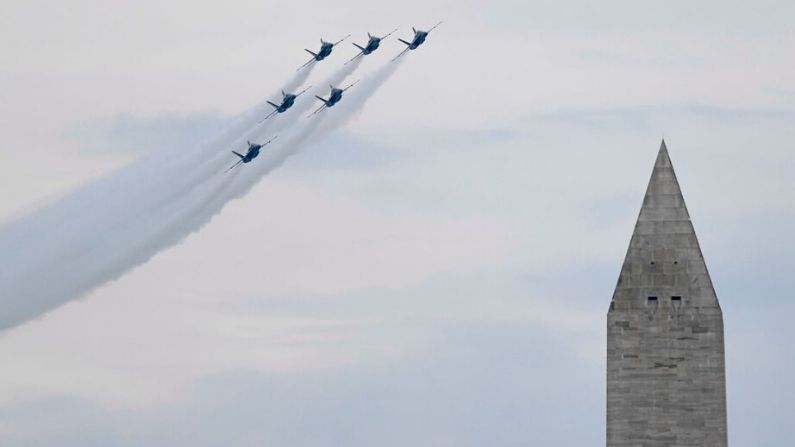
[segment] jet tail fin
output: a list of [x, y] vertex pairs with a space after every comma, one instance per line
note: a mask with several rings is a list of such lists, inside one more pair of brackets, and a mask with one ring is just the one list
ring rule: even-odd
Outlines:
[[357, 45], [359, 44], [353, 43], [354, 47], [355, 46], [362, 51], [366, 50], [365, 49], [364, 47]]
[[398, 40], [408, 46], [412, 45], [411, 44], [411, 43], [399, 38]]
[[323, 98], [319, 96], [315, 95], [315, 96], [317, 99], [322, 101], [323, 103], [327, 105], [328, 104], [327, 100], [326, 100]]
[[313, 57], [317, 58], [317, 53], [315, 53], [307, 49], [304, 50], [313, 56]]
[[279, 105], [276, 104], [270, 101], [265, 101], [269, 104], [275, 108], [279, 109]]
[[231, 151], [241, 159], [242, 159], [246, 158], [241, 154], [235, 151]]

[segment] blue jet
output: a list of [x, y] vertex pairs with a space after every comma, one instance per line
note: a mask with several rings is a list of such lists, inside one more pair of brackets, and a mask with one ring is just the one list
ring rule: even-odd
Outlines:
[[373, 36], [368, 32], [368, 43], [363, 47], [355, 43], [352, 44], [358, 48], [359, 48], [360, 52], [350, 60], [346, 64], [364, 55], [368, 55], [375, 51], [375, 50], [379, 48], [381, 40], [384, 39], [398, 30], [396, 29], [381, 37]]
[[309, 115], [310, 117], [318, 113], [327, 108], [332, 107], [339, 102], [342, 98], [343, 92], [347, 90], [359, 82], [358, 80], [343, 89], [337, 88], [330, 85], [331, 90], [330, 95], [328, 100], [316, 95], [315, 97], [325, 103], [321, 106], [311, 114]]
[[275, 109], [264, 118], [258, 122], [258, 124], [270, 118], [278, 113], [280, 114], [285, 112], [293, 106], [296, 98], [307, 91], [311, 86], [306, 88], [300, 92], [296, 94], [286, 93], [282, 90], [283, 99], [281, 104], [276, 104], [270, 101], [265, 101], [269, 104], [275, 108]]
[[259, 155], [260, 149], [270, 143], [278, 137], [274, 137], [263, 144], [252, 143], [249, 141], [247, 142], [248, 146], [247, 154], [243, 155], [233, 150], [232, 152], [240, 158], [237, 162], [224, 172], [228, 172], [242, 163], [249, 163]]
[[328, 42], [321, 38], [320, 40], [321, 46], [317, 53], [313, 52], [308, 49], [304, 49], [313, 56], [309, 61], [297, 69], [299, 70], [315, 62], [323, 60], [331, 54], [334, 46], [335, 46], [349, 37], [350, 37], [350, 34], [341, 39], [335, 43]]
[[397, 39], [406, 45], [408, 47], [405, 49], [393, 59], [393, 61], [397, 59], [410, 50], [415, 50], [424, 43], [429, 33], [438, 26], [443, 23], [440, 21], [430, 29], [427, 31], [416, 30], [415, 28], [412, 28], [415, 34], [411, 42], [406, 41], [402, 39]]

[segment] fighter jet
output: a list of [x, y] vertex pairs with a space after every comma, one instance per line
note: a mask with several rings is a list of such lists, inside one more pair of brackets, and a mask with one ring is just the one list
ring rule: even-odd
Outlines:
[[330, 55], [333, 49], [333, 47], [346, 39], [351, 36], [350, 34], [341, 39], [335, 43], [328, 42], [321, 38], [320, 40], [321, 44], [320, 50], [316, 53], [309, 50], [310, 49], [304, 49], [313, 56], [309, 61], [297, 69], [299, 70], [314, 62], [321, 61]]
[[410, 50], [415, 50], [424, 43], [428, 34], [434, 29], [439, 26], [442, 22], [440, 21], [430, 29], [427, 31], [416, 30], [415, 28], [412, 28], [415, 34], [411, 42], [406, 41], [402, 39], [397, 39], [406, 45], [408, 47], [405, 49], [393, 59], [393, 61], [397, 59]]
[[282, 90], [283, 99], [281, 104], [276, 104], [270, 101], [265, 101], [269, 104], [275, 108], [275, 109], [264, 118], [258, 122], [258, 124], [263, 122], [278, 113], [280, 114], [283, 113], [293, 106], [296, 98], [307, 91], [311, 86], [306, 88], [300, 92], [296, 94], [286, 93]]
[[260, 149], [270, 143], [278, 137], [274, 137], [263, 144], [252, 143], [249, 141], [247, 141], [248, 147], [247, 153], [243, 155], [233, 150], [232, 152], [240, 158], [237, 162], [224, 172], [228, 172], [242, 163], [249, 163], [259, 155]]
[[359, 82], [358, 80], [343, 89], [337, 88], [330, 85], [331, 90], [330, 95], [328, 100], [316, 95], [316, 98], [322, 101], [325, 103], [321, 106], [311, 114], [309, 115], [310, 117], [320, 112], [326, 108], [332, 107], [340, 101], [342, 97], [343, 92], [347, 90]]
[[368, 43], [363, 47], [355, 43], [352, 44], [361, 50], [359, 53], [351, 59], [344, 64], [346, 64], [364, 55], [368, 55], [375, 51], [375, 50], [379, 48], [381, 40], [384, 39], [396, 31], [398, 30], [396, 29], [381, 37], [373, 36], [368, 32]]

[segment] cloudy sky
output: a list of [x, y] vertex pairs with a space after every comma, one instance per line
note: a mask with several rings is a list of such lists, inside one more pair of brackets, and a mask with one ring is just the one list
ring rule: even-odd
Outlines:
[[[603, 445], [605, 413], [605, 315], [656, 153], [664, 135], [725, 314], [730, 442], [734, 445], [779, 446], [795, 444], [789, 422], [795, 411], [793, 264], [795, 216], [795, 58], [794, 4], [789, 1], [569, 1], [444, 1], [402, 2], [142, 1], [0, 1], [0, 222], [12, 222], [141, 157], [210, 139], [235, 116], [270, 97], [308, 57], [303, 49], [350, 34], [356, 43], [399, 27], [399, 38], [445, 20], [345, 128], [298, 153], [239, 200], [232, 201], [205, 228], [118, 279], [25, 325], [0, 333], [0, 446], [306, 446], [329, 445], [364, 446]], [[317, 83], [356, 52], [346, 40], [308, 81]], [[387, 62], [402, 46], [391, 38], [361, 65], [365, 73]], [[0, 252], [0, 270], [14, 264], [14, 257]]]

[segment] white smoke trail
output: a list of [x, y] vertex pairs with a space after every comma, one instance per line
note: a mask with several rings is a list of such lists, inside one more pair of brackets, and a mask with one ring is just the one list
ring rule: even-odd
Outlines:
[[[258, 106], [241, 115], [222, 135], [206, 145], [195, 148], [180, 148], [180, 152], [153, 155], [76, 191], [48, 207], [0, 227], [0, 330], [12, 328], [80, 296], [142, 264], [159, 252], [176, 244], [205, 225], [230, 201], [243, 196], [265, 175], [282, 164], [289, 156], [347, 122], [397, 68], [397, 64], [389, 64], [347, 92], [339, 104], [308, 120], [303, 113], [295, 113], [277, 126], [282, 132], [278, 140], [265, 148], [258, 159], [227, 174], [221, 173], [233, 160], [227, 150], [247, 137], [259, 142], [274, 131], [256, 125], [266, 107]], [[351, 63], [330, 77], [329, 82], [339, 83], [359, 66]], [[317, 103], [306, 99], [292, 112], [303, 112]], [[304, 80], [294, 78], [288, 83], [301, 84]]]

